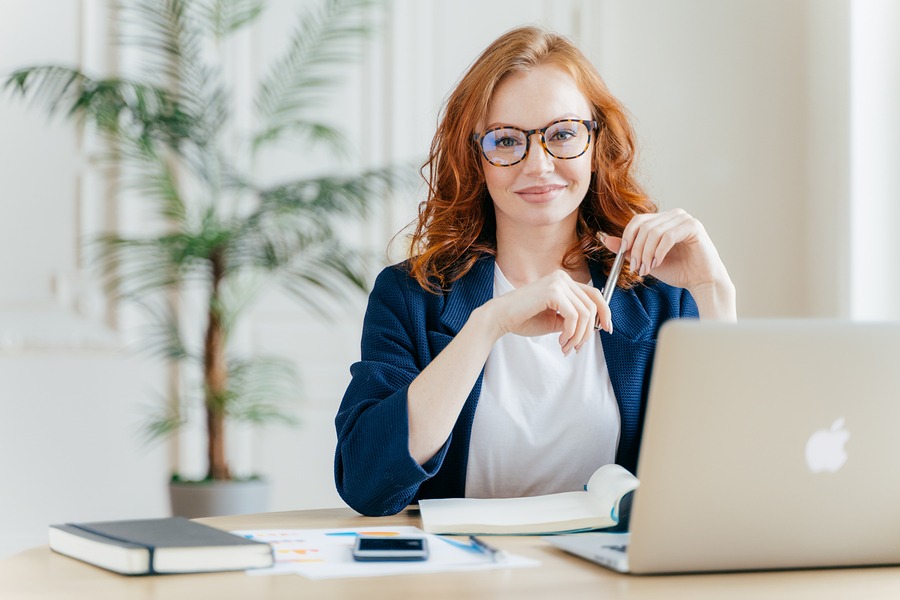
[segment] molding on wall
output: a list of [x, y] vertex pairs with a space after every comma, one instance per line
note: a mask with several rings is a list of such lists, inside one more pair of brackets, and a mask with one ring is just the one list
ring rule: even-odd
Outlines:
[[[93, 267], [89, 243], [99, 232], [110, 228], [115, 211], [112, 182], [115, 174], [101, 164], [100, 157], [105, 150], [97, 136], [70, 121], [58, 126], [72, 139], [71, 169], [57, 169], [65, 179], [66, 193], [55, 196], [54, 202], [63, 207], [59, 214], [71, 215], [55, 231], [65, 243], [37, 268], [37, 275], [47, 282], [44, 290], [19, 299], [11, 298], [0, 303], [0, 355], [13, 355], [24, 352], [87, 351], [113, 351], [123, 347], [116, 326], [116, 303], [106, 293]], [[54, 62], [74, 64], [76, 68], [92, 73], [106, 73], [115, 60], [109, 46], [113, 33], [108, 25], [111, 13], [104, 0], [78, 0], [72, 10], [75, 17], [65, 25], [74, 51], [71, 60], [60, 57], [50, 60]], [[28, 264], [29, 251], [23, 248], [23, 255], [14, 258]], [[11, 168], [35, 169], [31, 164], [17, 164]], [[34, 193], [43, 193], [39, 181]], [[23, 65], [34, 61], [23, 59]], [[29, 111], [40, 112], [38, 106]]]
[[73, 311], [55, 307], [35, 307], [28, 309], [13, 309], [5, 308], [0, 311], [0, 357], [39, 352], [119, 352], [124, 348], [117, 332], [102, 327], [94, 320], [81, 317]]

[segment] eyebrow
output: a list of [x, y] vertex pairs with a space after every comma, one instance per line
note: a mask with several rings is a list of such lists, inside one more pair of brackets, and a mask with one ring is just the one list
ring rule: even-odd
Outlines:
[[[514, 127], [526, 131], [532, 129], [520, 126], [521, 125], [514, 125], [508, 122], [494, 122], [484, 127], [484, 131], [500, 127]], [[546, 123], [543, 126], [536, 128], [539, 129], [557, 121], [570, 119], [581, 120], [582, 117], [574, 113], [566, 113], [556, 117]]]

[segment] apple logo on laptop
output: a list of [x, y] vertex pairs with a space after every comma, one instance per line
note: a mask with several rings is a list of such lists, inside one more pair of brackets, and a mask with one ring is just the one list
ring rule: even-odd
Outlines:
[[829, 429], [817, 431], [811, 435], [806, 445], [806, 462], [812, 473], [827, 472], [835, 472], [843, 466], [848, 457], [847, 453], [844, 447], [850, 435], [844, 427], [844, 418], [840, 417], [833, 423]]

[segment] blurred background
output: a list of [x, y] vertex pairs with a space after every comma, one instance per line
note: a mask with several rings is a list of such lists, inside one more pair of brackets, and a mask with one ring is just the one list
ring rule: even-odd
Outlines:
[[[309, 149], [286, 144], [254, 165], [255, 175], [268, 182], [319, 172], [361, 169], [387, 164], [423, 162], [444, 97], [477, 54], [498, 35], [519, 24], [540, 24], [571, 37], [594, 62], [611, 89], [631, 112], [640, 143], [640, 180], [662, 209], [682, 207], [704, 222], [736, 284], [740, 317], [796, 317], [880, 320], [900, 317], [900, 242], [894, 233], [900, 220], [900, 16], [900, 3], [888, 0], [389, 0], [372, 10], [380, 25], [359, 62], [348, 69], [345, 86], [322, 110], [324, 120], [340, 124], [352, 143], [353, 154], [332, 162], [312, 158]], [[205, 444], [198, 429], [188, 428], [175, 440], [146, 445], [139, 434], [146, 409], [168, 388], [172, 371], [140, 352], [140, 317], [107, 297], [84, 249], [84, 241], [106, 230], [141, 230], [141, 198], [116, 199], [95, 138], [7, 93], [1, 93], [0, 108], [0, 556], [45, 542], [48, 523], [164, 516], [169, 512], [165, 486], [171, 471], [198, 473], [192, 450]], [[298, 427], [240, 428], [230, 432], [233, 466], [240, 473], [260, 473], [272, 482], [271, 511], [342, 506], [333, 484], [334, 416], [358, 351], [365, 296], [346, 306], [327, 307], [330, 322], [276, 292], [257, 304], [234, 340], [245, 349], [282, 355], [298, 365], [303, 382]], [[100, 74], [127, 70], [128, 57], [115, 49], [109, 4], [98, 0], [4, 0], [0, 5], [0, 76], [21, 66], [53, 62]], [[319, 0], [270, 0], [260, 18], [227, 48], [223, 61], [238, 92], [262, 78], [261, 66], [280, 53], [300, 9]], [[363, 224], [349, 225], [345, 235], [371, 252], [371, 274], [402, 257], [402, 238], [388, 251], [390, 238], [412, 220], [424, 193], [421, 185], [380, 201]]]

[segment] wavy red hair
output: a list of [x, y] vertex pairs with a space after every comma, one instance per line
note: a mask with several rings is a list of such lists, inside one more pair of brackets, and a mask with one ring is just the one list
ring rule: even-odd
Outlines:
[[[608, 271], [614, 257], [599, 241], [599, 232], [619, 237], [634, 214], [656, 212], [656, 206], [640, 188], [633, 174], [635, 155], [634, 133], [622, 106], [612, 95], [590, 61], [566, 38], [536, 27], [521, 27], [507, 32], [491, 44], [472, 64], [447, 100], [427, 160], [420, 171], [428, 186], [427, 199], [421, 203], [411, 238], [409, 269], [422, 288], [437, 292], [466, 274], [481, 256], [496, 253], [495, 221], [493, 203], [487, 191], [480, 154], [472, 139], [486, 115], [495, 88], [506, 75], [515, 72], [526, 72], [539, 65], [551, 64], [570, 74], [592, 108], [592, 118], [599, 123], [592, 148], [592, 176], [589, 190], [579, 208], [576, 240], [567, 250], [563, 263], [571, 268], [586, 256], [605, 263]], [[624, 268], [619, 280], [621, 287], [632, 287], [641, 279]]]

